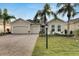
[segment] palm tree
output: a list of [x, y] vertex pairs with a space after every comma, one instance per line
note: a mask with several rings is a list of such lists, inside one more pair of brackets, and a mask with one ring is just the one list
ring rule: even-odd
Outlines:
[[46, 16], [50, 17], [50, 15], [56, 16], [55, 15], [55, 14], [52, 10], [51, 12], [51, 8], [50, 5], [46, 3], [43, 10], [42, 9], [42, 14], [40, 15], [44, 18], [41, 18], [44, 20], [44, 24], [48, 23], [47, 22], [47, 17]]
[[58, 3], [57, 6], [60, 7], [60, 8], [57, 13], [58, 14], [62, 14], [64, 16], [66, 14], [67, 14], [68, 22], [67, 23], [67, 27], [68, 33], [69, 35], [70, 23], [69, 22], [72, 16], [73, 18], [77, 13], [74, 7], [75, 7], [79, 4], [66, 3]]
[[52, 11], [51, 10], [50, 5], [46, 3], [43, 9], [44, 10], [38, 10], [34, 18], [35, 23], [36, 22], [39, 22], [41, 26], [41, 32], [44, 33], [45, 33], [45, 25], [47, 25], [47, 15], [49, 18], [51, 14], [52, 16], [53, 14], [54, 18], [57, 18], [56, 14]]
[[8, 13], [7, 9], [4, 9], [2, 15], [1, 15], [3, 20], [4, 32], [5, 34], [6, 30], [5, 27], [6, 29], [6, 24], [9, 20], [10, 21], [11, 18], [16, 18], [14, 16], [10, 16]]
[[[47, 17], [46, 16], [54, 15], [52, 16], [56, 17], [56, 14], [52, 11], [51, 10], [50, 5], [47, 3], [46, 3], [43, 10], [38, 10], [34, 18], [34, 21], [40, 22], [44, 24], [45, 26], [47, 22]], [[40, 17], [40, 19], [37, 18]]]

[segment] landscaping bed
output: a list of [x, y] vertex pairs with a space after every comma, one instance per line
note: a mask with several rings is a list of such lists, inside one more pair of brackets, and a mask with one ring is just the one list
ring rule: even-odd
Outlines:
[[7, 35], [7, 34], [11, 34], [11, 32], [7, 33], [2, 32], [1, 34], [0, 32], [0, 36]]
[[[60, 34], [62, 35], [58, 34], [53, 34], [55, 35], [51, 34], [47, 36], [52, 36], [50, 37], [55, 36], [66, 37], [73, 37], [74, 35], [75, 34], [70, 35]], [[43, 37], [45, 36], [45, 34], [41, 34], [38, 36]]]

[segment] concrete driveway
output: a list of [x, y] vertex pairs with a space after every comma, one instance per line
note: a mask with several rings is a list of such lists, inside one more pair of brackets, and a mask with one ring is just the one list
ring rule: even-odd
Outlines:
[[31, 34], [33, 35], [10, 35], [0, 36], [0, 55], [7, 56], [28, 56], [32, 55], [32, 52], [36, 42], [38, 35], [39, 34], [33, 34], [35, 35]]

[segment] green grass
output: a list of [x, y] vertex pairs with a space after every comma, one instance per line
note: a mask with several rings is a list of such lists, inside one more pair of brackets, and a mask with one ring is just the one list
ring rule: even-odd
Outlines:
[[68, 37], [52, 36], [54, 37], [49, 37], [48, 41], [49, 39], [49, 47], [47, 50], [45, 47], [45, 37], [39, 37], [38, 39], [35, 47], [32, 55], [35, 56], [79, 56], [79, 40]]

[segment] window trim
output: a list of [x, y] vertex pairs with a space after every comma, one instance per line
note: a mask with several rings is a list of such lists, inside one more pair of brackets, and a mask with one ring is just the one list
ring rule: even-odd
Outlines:
[[61, 30], [61, 25], [58, 25], [57, 27], [57, 31], [60, 32]]
[[55, 30], [55, 25], [51, 25], [51, 31], [54, 32]]

